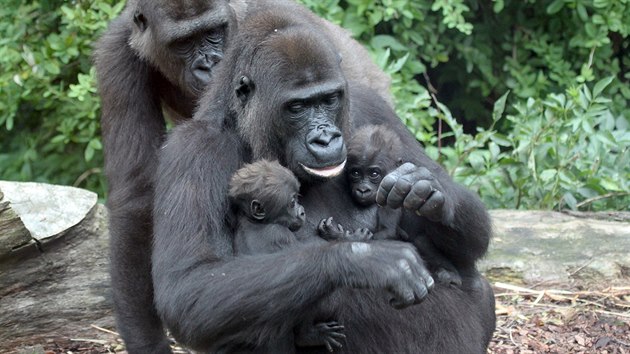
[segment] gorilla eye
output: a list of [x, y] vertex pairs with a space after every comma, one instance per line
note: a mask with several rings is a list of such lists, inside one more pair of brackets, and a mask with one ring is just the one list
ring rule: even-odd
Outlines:
[[207, 42], [213, 45], [218, 45], [222, 43], [224, 39], [224, 31], [223, 27], [210, 31], [205, 39]]
[[361, 174], [359, 170], [358, 169], [354, 169], [350, 171], [350, 177], [354, 179], [359, 179], [361, 176]]
[[186, 55], [191, 52], [194, 48], [194, 40], [190, 38], [186, 38], [175, 41], [172, 45], [172, 47], [178, 54], [185, 55]]
[[288, 110], [292, 112], [293, 113], [300, 113], [304, 110], [305, 106], [304, 102], [298, 101], [297, 101], [290, 103], [288, 106]]
[[339, 101], [340, 95], [339, 93], [335, 93], [327, 96], [323, 99], [323, 103], [330, 106], [335, 104]]
[[374, 169], [370, 171], [370, 178], [375, 179], [379, 178], [381, 175], [380, 171], [378, 169]]

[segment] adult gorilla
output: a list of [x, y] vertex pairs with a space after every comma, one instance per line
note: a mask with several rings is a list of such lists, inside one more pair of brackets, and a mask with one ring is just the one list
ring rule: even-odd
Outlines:
[[172, 120], [179, 122], [190, 118], [199, 96], [207, 84], [213, 81], [212, 72], [217, 62], [222, 59], [228, 36], [235, 28], [236, 20], [243, 17], [249, 9], [259, 6], [289, 6], [291, 11], [316, 23], [315, 30], [329, 34], [333, 43], [343, 56], [343, 68], [346, 75], [378, 88], [381, 95], [388, 97], [388, 79], [370, 60], [367, 52], [342, 29], [318, 18], [300, 6], [286, 0], [129, 0], [123, 13], [110, 24], [109, 28], [97, 44], [95, 59], [100, 93], [102, 101], [102, 129], [105, 157], [105, 170], [109, 185], [108, 207], [110, 214], [110, 240], [111, 274], [117, 325], [130, 353], [169, 353], [170, 350], [159, 319], [154, 310], [150, 266], [152, 231], [152, 179], [156, 169], [157, 151], [165, 136], [165, 124], [163, 112]]
[[[474, 271], [474, 261], [486, 251], [490, 235], [488, 215], [477, 198], [453, 182], [441, 168], [429, 159], [385, 103], [375, 93], [345, 80], [335, 47], [308, 19], [274, 5], [274, 10], [255, 12], [239, 23], [239, 33], [215, 73], [216, 83], [202, 101], [194, 120], [175, 128], [161, 152], [156, 180], [153, 267], [156, 305], [162, 319], [178, 340], [196, 350], [230, 352], [252, 349], [288, 335], [310, 309], [323, 308], [314, 320], [337, 318], [346, 328], [347, 340], [342, 351], [368, 353], [484, 353], [494, 327], [494, 300], [488, 284]], [[331, 178], [342, 171], [346, 155], [344, 139], [351, 135], [353, 126], [381, 122], [397, 130], [405, 147], [421, 167], [406, 164], [384, 178], [378, 197], [384, 204], [414, 211], [405, 215], [404, 227], [408, 233], [427, 232], [438, 248], [465, 270], [462, 288], [434, 284], [413, 245], [391, 241], [329, 243], [315, 237], [318, 221], [331, 215], [349, 229], [363, 227], [360, 223], [374, 220], [353, 206], [344, 177]], [[271, 254], [234, 257], [227, 190], [230, 177], [242, 163], [262, 158], [277, 159], [299, 178], [308, 221], [298, 233], [305, 242], [296, 248]]]

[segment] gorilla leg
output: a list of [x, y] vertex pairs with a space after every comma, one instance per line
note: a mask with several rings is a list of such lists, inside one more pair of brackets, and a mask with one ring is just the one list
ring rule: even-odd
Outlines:
[[134, 210], [134, 206], [112, 207], [112, 202], [108, 203], [110, 210], [110, 241], [111, 277], [115, 310], [118, 330], [124, 340], [129, 353], [171, 353], [170, 347], [153, 303], [153, 288], [151, 274], [151, 261], [152, 225], [150, 209], [152, 195], [133, 201], [139, 204], [143, 202], [144, 206]]

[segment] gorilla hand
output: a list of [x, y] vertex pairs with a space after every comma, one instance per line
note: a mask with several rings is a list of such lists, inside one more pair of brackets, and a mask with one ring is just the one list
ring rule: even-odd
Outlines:
[[377, 203], [382, 206], [386, 206], [395, 209], [401, 207], [414, 211], [419, 215], [425, 217], [434, 222], [441, 222], [447, 224], [452, 220], [453, 214], [452, 208], [444, 207], [451, 204], [446, 198], [444, 190], [440, 183], [426, 167], [419, 167], [411, 163], [405, 163], [384, 177], [378, 188], [376, 199]]
[[375, 289], [379, 288], [387, 290], [393, 297], [389, 302], [394, 308], [402, 308], [419, 303], [423, 300], [434, 285], [434, 281], [412, 244], [395, 241], [375, 241], [370, 243], [356, 242], [338, 243], [328, 264], [334, 265], [336, 277], [339, 286], [346, 286], [356, 288], [370, 288]]
[[338, 241], [342, 240], [347, 241], [367, 241], [372, 240], [373, 234], [368, 228], [361, 228], [353, 231], [345, 230], [341, 224], [337, 224], [331, 216], [329, 218], [321, 220], [318, 225], [317, 230], [319, 236], [329, 241]]
[[333, 217], [329, 217], [329, 218], [321, 220], [317, 227], [318, 235], [323, 238], [330, 241], [342, 240], [344, 237], [346, 232], [341, 224], [335, 223]]

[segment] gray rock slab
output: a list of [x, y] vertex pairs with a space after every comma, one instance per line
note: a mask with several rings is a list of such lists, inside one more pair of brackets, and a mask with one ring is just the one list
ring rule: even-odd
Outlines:
[[494, 236], [488, 254], [479, 264], [479, 268], [488, 276], [500, 278], [504, 277], [520, 279], [529, 284], [542, 281], [564, 283], [577, 279], [600, 281], [604, 279], [627, 279], [630, 275], [630, 221], [614, 221], [574, 216], [557, 212], [541, 211], [492, 210], [491, 214], [494, 227]]
[[58, 235], [79, 223], [93, 209], [97, 202], [97, 195], [93, 192], [78, 188], [40, 183], [0, 181], [0, 188], [4, 194], [4, 199], [10, 201], [11, 208], [18, 214], [25, 226], [30, 232], [32, 236], [38, 240], [43, 241], [48, 238]]

